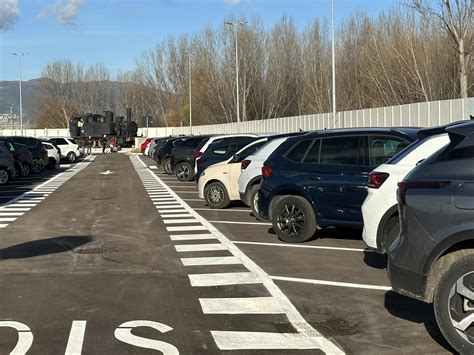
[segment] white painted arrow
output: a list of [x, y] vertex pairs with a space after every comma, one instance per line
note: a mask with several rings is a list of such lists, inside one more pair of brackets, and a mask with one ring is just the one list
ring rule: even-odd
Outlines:
[[100, 174], [105, 175], [113, 174], [115, 172], [113, 172], [109, 170], [108, 170], [104, 172], [100, 172]]

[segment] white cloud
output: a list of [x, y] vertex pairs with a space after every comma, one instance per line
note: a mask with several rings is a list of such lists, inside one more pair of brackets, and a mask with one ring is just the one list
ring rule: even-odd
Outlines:
[[247, 0], [226, 0], [226, 1], [229, 5], [234, 6], [238, 5], [246, 1]]
[[70, 25], [74, 23], [79, 14], [81, 9], [84, 4], [85, 0], [69, 0], [65, 1], [58, 0], [54, 3], [46, 6], [41, 12], [39, 16], [40, 18], [44, 18], [52, 16], [56, 18], [58, 22], [64, 25]]
[[20, 15], [20, 10], [18, 4], [18, 0], [0, 0], [0, 30], [5, 30], [7, 29], [16, 22]]

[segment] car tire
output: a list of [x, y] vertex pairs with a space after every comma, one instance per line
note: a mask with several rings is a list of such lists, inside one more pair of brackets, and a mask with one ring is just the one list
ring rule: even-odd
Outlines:
[[400, 224], [398, 215], [389, 218], [386, 223], [384, 229], [383, 239], [381, 242], [381, 246], [384, 253], [387, 253], [389, 248], [394, 241], [398, 237], [400, 229]]
[[300, 196], [287, 195], [282, 198], [275, 204], [275, 208], [272, 212], [272, 222], [273, 228], [279, 239], [285, 242], [292, 243], [299, 243], [307, 241], [313, 237], [317, 229], [317, 225], [313, 209], [309, 202], [304, 198]]
[[258, 195], [259, 185], [255, 184], [250, 187], [248, 194], [248, 198], [247, 200], [250, 206], [252, 213], [254, 217], [258, 217], [259, 216], [258, 207]]
[[10, 176], [7, 169], [2, 167], [0, 167], [0, 185], [4, 185], [8, 183], [10, 179]]
[[22, 169], [21, 173], [22, 177], [26, 177], [30, 176], [31, 172], [31, 167], [29, 163], [23, 163], [22, 165]]
[[176, 165], [175, 171], [176, 169], [176, 176], [178, 181], [185, 182], [189, 182], [193, 180], [194, 176], [194, 171], [192, 167], [189, 163], [185, 162], [181, 162]]
[[39, 159], [34, 159], [36, 160], [33, 160], [32, 172], [35, 174], [37, 174], [41, 173], [42, 169], [42, 164]]
[[173, 173], [171, 165], [171, 158], [168, 158], [164, 159], [163, 163], [162, 167], [163, 166], [164, 173], [171, 175]]
[[76, 161], [77, 157], [75, 153], [73, 152], [69, 152], [66, 156], [68, 162], [70, 163], [74, 163]]
[[[452, 254], [457, 254], [453, 262], [446, 267], [444, 272], [435, 286], [433, 305], [436, 321], [441, 332], [452, 347], [458, 352], [462, 354], [472, 354], [474, 351], [474, 342], [469, 341], [465, 333], [466, 331], [471, 337], [474, 333], [474, 323], [470, 323], [464, 331], [456, 327], [453, 322], [458, 323], [472, 315], [474, 308], [474, 300], [472, 299], [474, 274], [474, 253], [472, 250], [457, 252]], [[458, 282], [465, 286], [467, 290], [463, 290], [457, 286]], [[471, 298], [465, 296], [469, 291], [471, 294]], [[448, 253], [447, 258], [451, 257]]]
[[230, 199], [229, 199], [227, 190], [224, 185], [220, 182], [212, 182], [205, 187], [204, 192], [204, 197], [207, 204], [210, 208], [215, 209], [222, 209], [228, 207], [230, 203]]

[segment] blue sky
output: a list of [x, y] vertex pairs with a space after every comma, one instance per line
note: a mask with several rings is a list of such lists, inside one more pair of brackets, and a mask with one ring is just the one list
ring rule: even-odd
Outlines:
[[[113, 74], [132, 69], [136, 58], [143, 52], [170, 35], [191, 34], [198, 32], [206, 26], [217, 27], [229, 16], [244, 16], [250, 18], [257, 15], [262, 19], [265, 26], [270, 28], [284, 14], [292, 16], [300, 29], [306, 28], [316, 17], [330, 19], [331, 0], [0, 0], [0, 29], [0, 80], [18, 80], [18, 61], [10, 52], [30, 52], [23, 60], [23, 79], [27, 80], [39, 77], [43, 66], [57, 58], [66, 58], [85, 65], [103, 62]], [[341, 22], [357, 10], [362, 10], [374, 16], [399, 4], [399, 0], [335, 0], [336, 21]]]

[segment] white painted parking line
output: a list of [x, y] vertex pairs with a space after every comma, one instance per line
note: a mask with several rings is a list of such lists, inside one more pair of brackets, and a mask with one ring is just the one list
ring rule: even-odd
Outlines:
[[374, 290], [389, 291], [393, 289], [387, 286], [369, 285], [365, 284], [361, 284], [341, 282], [322, 280], [309, 279], [278, 276], [270, 276], [271, 279], [276, 280], [294, 282], [306, 283], [318, 285], [324, 285], [340, 287], [356, 288], [363, 289], [370, 289]]
[[0, 217], [0, 222], [12, 222], [16, 220], [18, 218], [12, 217], [5, 217], [7, 218]]
[[7, 205], [5, 206], [12, 207], [34, 207], [38, 204], [34, 203], [14, 203], [16, 204]]
[[195, 223], [199, 223], [196, 219], [192, 218], [193, 219], [163, 219], [164, 224], [186, 224]]
[[150, 199], [154, 202], [163, 202], [172, 201], [176, 202], [174, 198], [170, 197], [165, 197], [161, 198], [155, 197], [156, 198], [152, 198]]
[[184, 266], [196, 266], [217, 265], [232, 265], [241, 264], [241, 261], [237, 258], [233, 256], [224, 256], [220, 257], [198, 257], [180, 258]]
[[161, 207], [156, 209], [158, 210], [160, 214], [163, 213], [184, 213], [188, 211], [184, 210], [181, 206], [175, 206], [176, 209], [164, 209]]
[[157, 206], [155, 207], [159, 210], [170, 209], [175, 209], [183, 207], [180, 205], [169, 205], [167, 206], [163, 205], [161, 206]]
[[262, 350], [282, 350], [301, 349], [321, 349], [324, 345], [324, 350], [329, 354], [344, 354], [341, 350], [321, 336], [313, 337], [309, 337], [296, 333], [281, 333], [259, 332], [229, 331], [211, 331], [215, 341], [220, 350], [251, 350], [255, 349]]
[[9, 224], [0, 224], [0, 228], [6, 228], [8, 225]]
[[18, 212], [22, 211], [25, 212], [31, 210], [31, 208], [27, 208], [11, 207], [13, 208], [7, 207], [0, 207], [0, 211], [3, 212], [3, 211], [10, 212], [14, 212], [18, 211]]
[[368, 249], [356, 248], [338, 247], [322, 246], [304, 245], [276, 243], [257, 242], [237, 241], [233, 241], [235, 245], [236, 244], [261, 245], [264, 246], [287, 247], [294, 248], [319, 249], [326, 250], [347, 251], [362, 252], [373, 252], [372, 250]]
[[255, 222], [246, 222], [228, 221], [208, 221], [211, 223], [215, 223], [215, 224], [219, 223], [226, 224], [232, 224], [249, 225], [262, 225], [269, 226], [273, 225], [271, 223]]
[[216, 239], [216, 237], [212, 234], [185, 234], [181, 235], [171, 235], [170, 238], [173, 241], [184, 241], [195, 240], [199, 240]]
[[205, 211], [222, 212], [246, 212], [248, 213], [252, 211], [249, 209], [220, 209], [202, 208], [194, 208], [195, 211]]
[[201, 199], [183, 199], [183, 201], [198, 201], [202, 202], [205, 200]]
[[25, 213], [23, 212], [2, 212], [4, 211], [0, 209], [0, 216], [21, 216]]
[[160, 214], [162, 218], [185, 218], [187, 217], [192, 218], [193, 216], [189, 214], [185, 213], [167, 213], [161, 212]]
[[153, 202], [153, 204], [157, 206], [157, 207], [169, 205], [173, 205], [177, 203], [175, 200], [171, 200], [169, 201], [157, 202]]
[[188, 275], [192, 286], [195, 287], [202, 287], [221, 286], [243, 284], [254, 284], [263, 282], [262, 278], [258, 275], [254, 273], [250, 272], [231, 272], [227, 273], [221, 273], [199, 274], [192, 274]]
[[180, 245], [176, 245], [175, 248], [177, 252], [185, 252], [206, 251], [227, 250], [225, 246], [220, 243], [212, 243], [210, 244], [194, 244]]
[[200, 298], [199, 300], [204, 314], [280, 314], [285, 312], [279, 302], [274, 297], [245, 297], [243, 298]]
[[198, 226], [181, 226], [173, 227], [175, 226], [170, 227], [166, 227], [167, 231], [171, 232], [184, 231], [198, 231], [207, 230], [207, 228], [201, 225], [196, 225]]

